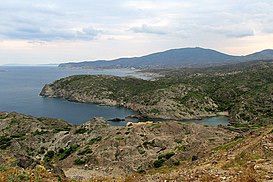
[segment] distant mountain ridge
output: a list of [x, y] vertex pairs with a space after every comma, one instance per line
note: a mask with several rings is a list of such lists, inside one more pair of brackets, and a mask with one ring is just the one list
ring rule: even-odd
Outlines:
[[59, 65], [59, 67], [77, 67], [100, 68], [154, 68], [161, 68], [184, 67], [193, 67], [208, 66], [228, 64], [242, 62], [246, 61], [265, 60], [273, 60], [273, 50], [269, 49], [258, 52], [244, 56], [236, 56], [230, 55], [216, 51], [211, 49], [206, 49], [198, 47], [194, 48], [189, 48], [173, 49], [162, 52], [155, 53], [140, 57], [122, 58], [111, 60], [86, 61], [77, 63], [64, 63]]

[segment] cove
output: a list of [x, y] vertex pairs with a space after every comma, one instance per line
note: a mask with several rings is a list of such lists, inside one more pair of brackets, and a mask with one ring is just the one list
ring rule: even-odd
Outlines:
[[[121, 76], [134, 76], [139, 78], [148, 79], [145, 75], [132, 70], [122, 69], [100, 70], [84, 69], [61, 69], [57, 67], [0, 67], [0, 111], [12, 112], [16, 112], [39, 117], [46, 117], [63, 119], [73, 124], [80, 124], [94, 117], [104, 117], [106, 120], [114, 118], [125, 118], [126, 116], [134, 114], [134, 112], [128, 109], [118, 107], [102, 106], [95, 104], [88, 104], [71, 102], [60, 99], [53, 99], [40, 97], [39, 94], [44, 84], [53, 82], [55, 80], [72, 75], [91, 74], [95, 75], [102, 74]], [[110, 123], [114, 125], [116, 123]]]

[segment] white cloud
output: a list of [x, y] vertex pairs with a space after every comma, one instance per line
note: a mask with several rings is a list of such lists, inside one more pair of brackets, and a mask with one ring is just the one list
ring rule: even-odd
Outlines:
[[[60, 42], [65, 42], [68, 50], [74, 50], [77, 42], [83, 47], [75, 53], [71, 52], [69, 57], [78, 58], [108, 58], [120, 56], [130, 56], [141, 55], [148, 52], [153, 52], [175, 47], [201, 46], [223, 50], [234, 50], [241, 51], [235, 45], [232, 47], [232, 43], [239, 41], [245, 53], [250, 43], [249, 52], [255, 52], [254, 47], [255, 41], [267, 48], [273, 47], [272, 41], [263, 37], [273, 35], [273, 13], [272, 9], [273, 5], [273, 1], [265, 0], [242, 0], [238, 1], [222, 0], [194, 0], [190, 1], [186, 0], [94, 0], [43, 0], [45, 1], [31, 0], [26, 1], [18, 0], [11, 0], [7, 1], [1, 0], [0, 13], [0, 46], [1, 58], [0, 63], [7, 60], [19, 61], [25, 59], [24, 55], [20, 50], [24, 46], [35, 52], [40, 51], [40, 55], [45, 59], [55, 60], [62, 59], [62, 61], [68, 59], [67, 52], [62, 48], [58, 46], [60, 50], [57, 57], [53, 57], [58, 53], [50, 54]], [[14, 45], [13, 52], [9, 51], [13, 42], [20, 43], [22, 46], [18, 47]], [[113, 51], [103, 51], [109, 48]], [[15, 47], [19, 50], [14, 52]], [[48, 49], [45, 54], [44, 49]], [[94, 52], [89, 53], [90, 49]], [[8, 43], [2, 44], [3, 41]], [[31, 55], [27, 58], [31, 59]]]
[[133, 26], [130, 30], [136, 33], [140, 33], [155, 34], [162, 35], [167, 34], [166, 27], [165, 27], [149, 26], [145, 24], [141, 25], [143, 26], [134, 27]]

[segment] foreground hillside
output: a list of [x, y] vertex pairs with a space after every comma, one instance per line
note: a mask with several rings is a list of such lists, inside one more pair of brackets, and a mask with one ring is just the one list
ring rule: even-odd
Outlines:
[[[94, 177], [98, 178], [107, 176], [116, 177], [129, 176], [134, 173], [141, 173], [164, 166], [177, 166], [181, 163], [186, 163], [197, 160], [204, 157], [208, 151], [215, 147], [223, 144], [234, 139], [238, 134], [220, 127], [216, 128], [193, 124], [184, 124], [176, 122], [152, 123], [129, 124], [125, 127], [117, 127], [111, 126], [101, 119], [97, 118], [79, 126], [73, 126], [63, 121], [44, 118], [36, 118], [15, 113], [0, 113], [0, 139], [1, 167], [0, 173], [9, 173], [9, 168], [13, 168], [17, 171], [23, 169], [33, 170], [50, 171], [54, 174], [49, 176], [63, 178], [66, 176], [71, 178], [82, 179]], [[31, 178], [26, 171], [18, 176], [25, 175], [25, 178]], [[35, 174], [37, 178], [44, 178], [41, 174]]]
[[174, 122], [150, 123], [129, 124], [123, 127], [109, 126], [104, 120], [97, 118], [89, 121], [83, 125], [73, 126], [63, 121], [45, 118], [36, 118], [15, 113], [0, 113], [0, 181], [97, 181], [162, 181], [166, 180], [187, 181], [261, 181], [273, 179], [272, 169], [273, 163], [273, 127], [269, 126], [253, 129], [249, 132], [234, 132], [232, 128], [212, 127]]
[[123, 106], [138, 112], [143, 116], [153, 118], [176, 119], [174, 120], [193, 119], [217, 115], [229, 112], [232, 122], [241, 123], [248, 123], [265, 124], [272, 122], [273, 114], [273, 63], [269, 61], [267, 62], [256, 62], [202, 69], [156, 70], [157, 73], [165, 74], [165, 76], [154, 81], [150, 81], [133, 78], [124, 78], [109, 76], [93, 76], [87, 75], [73, 76], [56, 81], [52, 84], [46, 85], [41, 92], [41, 96], [63, 98], [73, 101], [84, 102], [91, 102], [109, 105], [114, 105]]

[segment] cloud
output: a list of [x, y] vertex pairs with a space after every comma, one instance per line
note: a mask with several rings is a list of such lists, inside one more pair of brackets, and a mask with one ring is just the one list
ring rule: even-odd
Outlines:
[[39, 3], [37, 4], [33, 1], [29, 1], [26, 3], [22, 3], [11, 0], [11, 1], [7, 3], [3, 3], [0, 9], [0, 16], [4, 18], [0, 18], [0, 39], [5, 40], [25, 40], [30, 42], [35, 41], [53, 41], [66, 40], [71, 41], [80, 40], [87, 41], [92, 40], [98, 37], [102, 32], [100, 29], [93, 28], [92, 23], [89, 22], [83, 23], [74, 19], [78, 16], [73, 15], [73, 11], [68, 10], [64, 11], [61, 7], [56, 4], [52, 3]]
[[254, 36], [255, 34], [254, 30], [250, 28], [245, 27], [241, 25], [239, 26], [225, 27], [219, 28], [215, 27], [217, 28], [211, 28], [212, 32], [216, 32], [215, 33], [223, 35], [230, 38], [240, 38]]
[[[24, 61], [26, 57], [35, 61], [33, 53], [45, 60], [49, 59], [56, 60], [61, 59], [65, 60], [69, 57], [75, 59], [80, 58], [105, 59], [127, 56], [137, 56], [176, 47], [200, 46], [213, 48], [221, 50], [234, 50], [238, 52], [243, 49], [245, 54], [250, 46], [253, 53], [259, 44], [261, 50], [263, 46], [267, 48], [273, 47], [272, 41], [268, 38], [273, 36], [273, 1], [267, 0], [242, 0], [238, 1], [232, 0], [167, 0], [68, 0], [45, 0], [41, 1], [35, 0], [2, 0], [0, 8], [0, 56], [1, 61]], [[76, 45], [81, 48], [77, 51], [73, 51]], [[61, 50], [56, 53], [56, 46]], [[25, 50], [29, 50], [28, 55]]]
[[41, 27], [41, 28], [33, 26], [34, 27], [16, 27], [8, 28], [4, 30], [0, 30], [0, 31], [2, 38], [7, 39], [19, 40], [38, 41], [48, 41], [67, 40], [82, 40], [86, 41], [95, 39], [101, 32], [102, 31], [90, 27], [78, 29], [53, 28], [45, 27]]
[[130, 30], [136, 33], [143, 33], [152, 34], [163, 35], [167, 34], [167, 31], [163, 30], [166, 28], [163, 27], [149, 26], [145, 24], [141, 25], [143, 26], [134, 27], [130, 28]]

